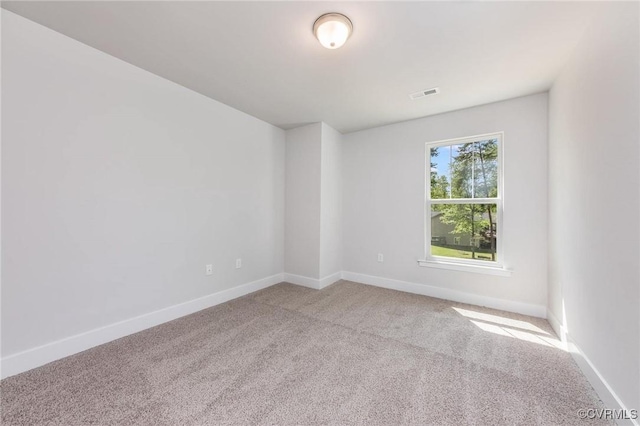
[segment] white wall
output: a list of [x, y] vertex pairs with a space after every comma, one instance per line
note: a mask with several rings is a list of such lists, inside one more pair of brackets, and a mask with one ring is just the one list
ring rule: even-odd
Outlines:
[[285, 271], [288, 275], [287, 279], [292, 282], [316, 288], [320, 288], [331, 283], [334, 279], [321, 281], [331, 275], [341, 272], [341, 204], [342, 200], [341, 157], [341, 134], [324, 123], [318, 122], [286, 131], [286, 182]]
[[342, 181], [341, 170], [342, 134], [322, 122], [321, 171], [321, 191], [320, 272], [320, 279], [342, 271]]
[[554, 319], [566, 327], [568, 334], [628, 409], [640, 409], [640, 274], [639, 270], [640, 234], [639, 176], [640, 164], [639, 34], [638, 3], [610, 4], [611, 12], [601, 15], [587, 31], [570, 60], [554, 84], [550, 93], [549, 210], [550, 276], [549, 307]]
[[288, 273], [316, 279], [320, 278], [320, 242], [321, 180], [321, 136], [322, 122], [308, 125], [286, 131], [286, 202], [285, 241], [285, 271]]
[[[351, 272], [444, 288], [465, 293], [535, 305], [544, 311], [547, 295], [547, 94], [539, 94], [343, 135], [343, 166], [343, 270]], [[504, 231], [505, 265], [514, 271], [511, 277], [500, 277], [417, 266], [417, 259], [424, 259], [425, 142], [504, 131]], [[377, 253], [384, 254], [384, 263], [377, 263]]]
[[[284, 131], [8, 12], [2, 11], [2, 144], [2, 357], [17, 352], [281, 272], [283, 268], [284, 191]], [[214, 264], [214, 276], [204, 275], [204, 265]], [[235, 269], [234, 259], [243, 258], [243, 269]]]

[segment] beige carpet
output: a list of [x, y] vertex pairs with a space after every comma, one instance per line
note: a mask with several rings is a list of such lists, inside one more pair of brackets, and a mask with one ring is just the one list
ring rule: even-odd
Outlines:
[[543, 320], [343, 281], [319, 291], [284, 283], [6, 379], [0, 382], [2, 424], [117, 425], [142, 424], [146, 425], [343, 424], [418, 425], [593, 424], [578, 418], [577, 410], [603, 406], [568, 354], [555, 346], [559, 344], [547, 322]]

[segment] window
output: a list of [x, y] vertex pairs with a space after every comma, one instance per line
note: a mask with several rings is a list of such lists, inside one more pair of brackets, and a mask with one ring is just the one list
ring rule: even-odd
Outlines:
[[426, 186], [426, 263], [452, 263], [470, 266], [481, 266], [498, 268], [502, 267], [502, 156], [501, 152], [503, 137], [502, 132], [459, 139], [435, 142], [426, 144], [428, 172]]

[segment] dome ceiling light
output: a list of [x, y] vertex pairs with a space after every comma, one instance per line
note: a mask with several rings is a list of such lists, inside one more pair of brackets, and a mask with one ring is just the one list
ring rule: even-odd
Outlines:
[[344, 45], [347, 40], [350, 36], [353, 30], [353, 26], [351, 20], [345, 15], [338, 13], [328, 13], [319, 17], [315, 22], [313, 26], [313, 32], [316, 37], [323, 46], [329, 49], [336, 49]]

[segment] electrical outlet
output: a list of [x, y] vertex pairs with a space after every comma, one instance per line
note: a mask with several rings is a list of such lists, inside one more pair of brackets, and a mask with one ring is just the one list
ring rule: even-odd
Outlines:
[[379, 262], [383, 262], [384, 261], [384, 257], [382, 253], [378, 253], [377, 257], [377, 261]]
[[238, 258], [237, 260], [236, 258], [236, 269], [238, 269], [242, 267], [242, 259]]
[[213, 273], [213, 265], [211, 264], [207, 264], [205, 268], [205, 274], [208, 275], [212, 275]]

